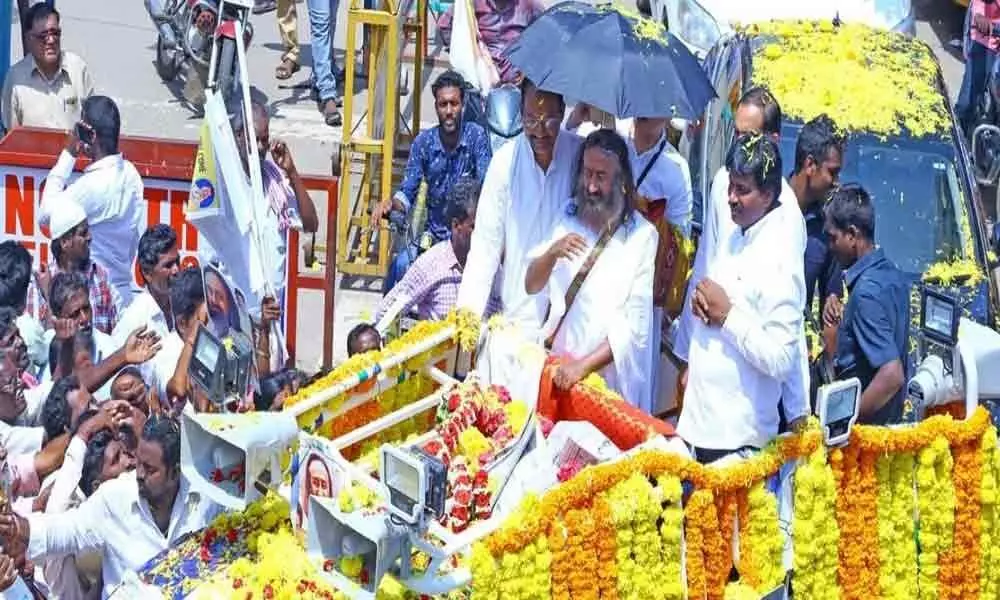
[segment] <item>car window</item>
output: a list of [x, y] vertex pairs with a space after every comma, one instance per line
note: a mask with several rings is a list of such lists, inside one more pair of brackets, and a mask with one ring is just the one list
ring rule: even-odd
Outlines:
[[[907, 273], [920, 274], [935, 262], [960, 258], [971, 245], [962, 242], [971, 232], [962, 232], [961, 188], [953, 160], [954, 155], [941, 144], [899, 139], [882, 140], [872, 135], [852, 135], [848, 140], [840, 179], [841, 183], [860, 183], [872, 196], [876, 212], [876, 243], [884, 249], [888, 257]], [[800, 125], [783, 126], [780, 148], [783, 168], [787, 176], [794, 168], [794, 148]]]

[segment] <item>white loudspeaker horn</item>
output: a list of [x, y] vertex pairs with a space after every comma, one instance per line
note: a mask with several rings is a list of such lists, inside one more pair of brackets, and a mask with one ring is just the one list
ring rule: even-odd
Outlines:
[[299, 431], [297, 422], [291, 414], [278, 412], [254, 412], [238, 414], [184, 413], [181, 422], [181, 470], [191, 487], [221, 505], [233, 510], [242, 510], [272, 487], [281, 483], [280, 458], [296, 438]]
[[[354, 600], [374, 600], [381, 580], [403, 553], [409, 551], [408, 539], [404, 532], [390, 532], [386, 511], [367, 512], [362, 509], [347, 513], [340, 511], [336, 499], [310, 496], [307, 535], [307, 551], [313, 561], [323, 566], [322, 572], [338, 589]], [[341, 557], [360, 557], [362, 562], [361, 568], [367, 571], [367, 583], [362, 584], [344, 575], [341, 570]]]

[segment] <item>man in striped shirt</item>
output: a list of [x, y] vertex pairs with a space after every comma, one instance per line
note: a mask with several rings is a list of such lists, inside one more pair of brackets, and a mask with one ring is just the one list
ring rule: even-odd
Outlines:
[[67, 203], [63, 209], [51, 216], [50, 224], [52, 259], [33, 276], [27, 297], [27, 312], [46, 326], [52, 315], [48, 305], [48, 296], [51, 279], [61, 272], [77, 272], [85, 276], [88, 282], [90, 301], [93, 312], [92, 323], [95, 328], [106, 334], [110, 334], [117, 322], [119, 313], [123, 306], [118, 290], [110, 283], [108, 271], [91, 258], [91, 237], [86, 214], [80, 206], [74, 203]]
[[[383, 333], [397, 317], [414, 310], [419, 320], [442, 320], [455, 307], [474, 228], [480, 189], [478, 179], [466, 177], [459, 180], [450, 191], [445, 215], [451, 226], [451, 238], [437, 243], [416, 259], [403, 277], [382, 300], [375, 315], [378, 330]], [[501, 303], [495, 282], [486, 310], [485, 318], [501, 311]]]

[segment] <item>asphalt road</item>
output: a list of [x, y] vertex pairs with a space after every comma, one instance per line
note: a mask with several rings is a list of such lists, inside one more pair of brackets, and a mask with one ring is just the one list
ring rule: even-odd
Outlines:
[[[81, 55], [88, 63], [98, 92], [116, 98], [122, 113], [124, 134], [196, 140], [200, 121], [180, 99], [180, 84], [164, 84], [156, 73], [153, 64], [156, 34], [141, 0], [58, 0], [57, 5], [63, 16], [63, 47]], [[326, 127], [305, 85], [293, 90], [294, 84], [307, 82], [310, 70], [307, 66], [287, 82], [278, 82], [272, 75], [282, 52], [274, 13], [252, 17], [256, 35], [248, 55], [251, 83], [264, 93], [273, 110], [271, 137], [287, 141], [301, 172], [309, 174], [329, 174], [331, 149], [341, 140], [341, 128]], [[915, 0], [919, 37], [933, 48], [941, 63], [947, 85], [954, 99], [963, 74], [960, 51], [950, 44], [961, 32], [963, 11], [949, 0]], [[373, 282], [351, 281], [338, 285], [335, 335], [335, 356], [344, 356], [346, 334], [352, 325], [372, 312], [378, 299]], [[299, 366], [315, 370], [321, 355], [321, 338], [316, 334], [319, 318], [303, 319], [299, 326]], [[305, 3], [299, 3], [299, 28], [303, 62], [308, 66], [312, 57]], [[316, 292], [301, 292], [302, 315], [322, 315], [322, 305]], [[334, 46], [343, 50], [345, 40], [346, 2], [342, 2]], [[435, 121], [427, 85], [421, 91], [424, 99], [421, 120], [427, 124]], [[430, 55], [441, 57], [432, 25]], [[13, 60], [20, 57], [19, 35], [14, 35]], [[444, 60], [438, 60], [429, 77], [443, 69]], [[358, 106], [364, 106], [364, 93], [358, 95]], [[402, 102], [408, 116], [409, 99]], [[625, 0], [626, 5], [634, 6], [634, 0]]]

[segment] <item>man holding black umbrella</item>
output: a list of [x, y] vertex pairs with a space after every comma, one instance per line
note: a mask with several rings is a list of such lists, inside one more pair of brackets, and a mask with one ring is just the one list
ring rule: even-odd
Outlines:
[[522, 82], [522, 110], [524, 131], [516, 140], [501, 147], [494, 156], [485, 176], [469, 255], [457, 303], [458, 307], [470, 309], [476, 315], [483, 315], [497, 269], [503, 264], [501, 294], [506, 316], [530, 335], [537, 335], [544, 318], [545, 298], [527, 295], [524, 284], [529, 250], [548, 239], [571, 199], [573, 162], [580, 148], [581, 140], [561, 128], [566, 106], [562, 96], [539, 89], [526, 77]]

